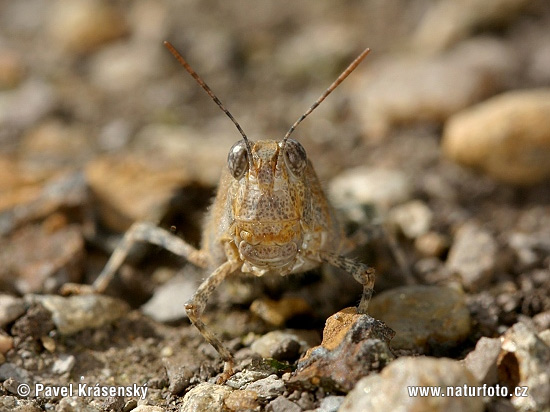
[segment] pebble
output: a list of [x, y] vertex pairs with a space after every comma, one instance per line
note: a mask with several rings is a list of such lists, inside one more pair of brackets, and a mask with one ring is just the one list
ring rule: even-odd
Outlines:
[[23, 412], [41, 412], [44, 410], [38, 406], [33, 400], [19, 399], [18, 397], [5, 395], [0, 397], [0, 410], [4, 411]]
[[360, 380], [355, 387], [346, 397], [338, 412], [362, 412], [367, 410], [392, 411], [423, 411], [438, 412], [459, 411], [480, 412], [484, 410], [483, 397], [456, 396], [434, 397], [410, 396], [407, 389], [413, 386], [428, 386], [445, 388], [452, 387], [474, 386], [478, 384], [475, 378], [457, 361], [443, 358], [417, 357], [401, 357], [388, 365], [381, 373], [368, 376]]
[[232, 376], [226, 381], [226, 385], [232, 388], [237, 389], [243, 389], [249, 384], [258, 380], [266, 378], [272, 374], [272, 373], [264, 371], [252, 370], [245, 369], [245, 370], [236, 373]]
[[4, 294], [0, 294], [0, 327], [4, 327], [18, 318], [25, 312], [24, 302], [23, 299], [9, 295]]
[[28, 225], [13, 233], [9, 238], [0, 240], [0, 259], [3, 263], [0, 269], [0, 281], [22, 294], [29, 293], [37, 293], [46, 291], [55, 292], [64, 282], [79, 282], [81, 273], [82, 261], [84, 257], [84, 240], [79, 226], [75, 225], [66, 226], [52, 231], [47, 221], [39, 225]]
[[87, 53], [93, 51], [103, 44], [110, 42], [127, 34], [128, 28], [124, 13], [108, 2], [88, 0], [76, 0], [64, 5], [56, 3], [51, 9], [48, 17], [47, 28], [52, 43], [68, 52]]
[[224, 412], [225, 408], [224, 403], [232, 391], [232, 389], [226, 386], [217, 385], [212, 383], [204, 382], [191, 389], [183, 398], [180, 409], [181, 412]]
[[267, 298], [260, 298], [253, 301], [250, 307], [250, 311], [265, 321], [272, 325], [279, 327], [283, 326], [286, 322], [296, 316], [301, 315], [310, 314], [312, 309], [305, 299], [298, 297], [283, 297], [279, 300], [274, 300]]
[[391, 348], [413, 350], [418, 353], [427, 353], [433, 348], [440, 346], [446, 347], [456, 345], [468, 336], [471, 328], [471, 320], [464, 293], [448, 287], [416, 285], [396, 288], [380, 293], [373, 298], [369, 306], [369, 312], [371, 316], [384, 322], [396, 332], [391, 344]]
[[355, 384], [359, 379], [373, 371], [380, 370], [394, 358], [388, 346], [394, 332], [383, 323], [367, 315], [357, 314], [356, 308], [346, 308], [328, 318], [323, 333], [323, 341], [320, 346], [312, 348], [299, 360], [297, 369], [287, 382], [289, 388], [308, 390], [321, 387], [328, 391], [346, 392], [352, 389]]
[[295, 361], [303, 353], [311, 347], [319, 343], [319, 339], [318, 335], [315, 331], [297, 330], [277, 330], [268, 333], [255, 340], [251, 345], [251, 349], [255, 352], [259, 354], [264, 358], [271, 358], [282, 361]]
[[266, 407], [266, 412], [301, 412], [302, 408], [293, 402], [282, 396], [278, 396], [278, 397], [269, 403]]
[[9, 350], [13, 348], [14, 344], [14, 339], [10, 336], [5, 335], [2, 333], [0, 333], [0, 354], [5, 355]]
[[444, 252], [448, 249], [449, 245], [449, 241], [445, 235], [432, 231], [426, 233], [421, 235], [415, 239], [414, 245], [416, 250], [425, 257], [430, 257], [430, 258], [442, 256]]
[[145, 303], [141, 308], [144, 313], [153, 319], [159, 322], [173, 322], [182, 319], [187, 318], [184, 303], [192, 297], [198, 286], [195, 280], [179, 272], [166, 282], [155, 289], [154, 293], [150, 300]]
[[269, 400], [273, 399], [278, 396], [283, 394], [286, 389], [284, 382], [277, 375], [273, 374], [265, 378], [260, 379], [250, 383], [244, 388], [247, 390], [253, 391], [257, 393], [258, 400], [263, 402]]
[[339, 396], [331, 395], [321, 399], [319, 407], [314, 412], [337, 412], [341, 406], [345, 398], [344, 396]]
[[427, 11], [413, 36], [412, 42], [417, 50], [424, 53], [433, 53], [441, 51], [458, 42], [485, 28], [493, 29], [498, 26], [504, 27], [509, 22], [521, 16], [521, 11], [531, 2], [527, 0], [474, 0], [464, 1], [444, 0], [433, 4]]
[[52, 367], [52, 373], [60, 375], [70, 372], [74, 366], [76, 362], [76, 358], [72, 355], [64, 354], [59, 354]]
[[135, 408], [131, 410], [133, 411], [130, 412], [165, 412], [165, 409], [158, 406], [146, 405], [139, 405]]
[[247, 390], [236, 390], [231, 392], [224, 402], [226, 407], [231, 411], [237, 412], [256, 411], [260, 411], [260, 405], [258, 401], [258, 396], [255, 391]]
[[56, 408], [58, 410], [64, 412], [102, 412], [103, 410], [102, 406], [97, 402], [84, 397], [73, 396], [71, 397], [65, 397], [60, 400]]
[[361, 123], [362, 130], [365, 137], [372, 140], [384, 138], [397, 126], [426, 122], [439, 124], [455, 113], [503, 89], [507, 79], [512, 77], [520, 65], [513, 50], [498, 40], [483, 38], [465, 42], [445, 54], [435, 56], [411, 55], [395, 55], [378, 61], [368, 67], [365, 74], [350, 79], [351, 83], [350, 93], [354, 103], [353, 107]]
[[[357, 213], [361, 213], [361, 207], [374, 205], [382, 211], [387, 211], [390, 207], [408, 200], [412, 194], [413, 188], [412, 183], [404, 173], [399, 170], [362, 166], [355, 168], [346, 170], [335, 177], [329, 182], [328, 190], [329, 196], [334, 206], [340, 209], [352, 209], [352, 211], [359, 209]], [[364, 217], [361, 216], [354, 221], [365, 221]]]
[[23, 78], [25, 73], [25, 69], [22, 57], [22, 55], [16, 51], [5, 48], [0, 48], [0, 90], [16, 87], [20, 83]]
[[518, 397], [512, 396], [511, 401], [515, 408], [520, 412], [535, 411], [545, 411], [550, 410], [550, 346], [546, 343], [532, 330], [524, 323], [520, 322], [515, 324], [505, 332], [502, 338], [502, 350], [498, 359], [498, 379], [509, 387], [525, 386], [529, 388], [527, 397]]
[[492, 235], [475, 223], [471, 222], [465, 224], [460, 227], [456, 234], [445, 265], [450, 274], [457, 274], [460, 278], [463, 285], [467, 290], [474, 291], [478, 291], [485, 286], [489, 284], [492, 279], [495, 272], [497, 261], [498, 244]]
[[199, 368], [200, 364], [197, 359], [189, 356], [187, 352], [180, 352], [173, 356], [163, 359], [163, 363], [166, 370], [169, 382], [169, 387], [168, 389], [172, 395], [177, 395], [183, 392], [189, 385], [192, 378]]
[[433, 217], [433, 213], [425, 203], [419, 200], [415, 200], [393, 207], [388, 214], [388, 223], [398, 227], [403, 234], [410, 239], [415, 239], [427, 233], [431, 225]]
[[474, 350], [468, 354], [464, 360], [464, 364], [478, 381], [483, 384], [492, 385], [496, 384], [498, 379], [497, 372], [497, 360], [501, 350], [501, 342], [499, 338], [493, 338], [481, 337], [478, 341]]
[[459, 164], [480, 170], [499, 181], [518, 185], [529, 185], [547, 181], [550, 176], [550, 125], [548, 121], [550, 114], [550, 89], [519, 90], [504, 93], [456, 114], [446, 122], [443, 134], [442, 149], [445, 156]]
[[128, 305], [122, 301], [114, 298], [102, 295], [80, 295], [65, 297], [54, 295], [28, 295], [24, 298], [30, 302], [28, 303], [37, 302], [41, 304], [51, 313], [53, 322], [60, 333], [64, 335], [70, 335], [85, 329], [97, 328], [110, 323], [120, 318], [129, 311]]

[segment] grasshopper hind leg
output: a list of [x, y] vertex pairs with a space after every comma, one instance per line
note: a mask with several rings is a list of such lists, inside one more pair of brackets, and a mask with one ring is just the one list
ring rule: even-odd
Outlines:
[[143, 242], [158, 245], [171, 252], [186, 259], [195, 265], [203, 268], [207, 266], [206, 254], [203, 250], [198, 250], [177, 236], [149, 222], [135, 222], [128, 230], [121, 241], [112, 254], [106, 265], [98, 277], [92, 285], [85, 285], [68, 283], [64, 285], [61, 290], [62, 294], [103, 293], [107, 288], [122, 264], [135, 244], [139, 242]]

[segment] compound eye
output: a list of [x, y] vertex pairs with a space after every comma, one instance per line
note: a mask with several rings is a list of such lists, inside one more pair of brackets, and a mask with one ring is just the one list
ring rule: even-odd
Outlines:
[[295, 140], [289, 138], [286, 142], [284, 149], [284, 157], [285, 163], [288, 168], [295, 177], [300, 177], [307, 165], [307, 155], [305, 150], [301, 144]]
[[229, 170], [233, 177], [238, 180], [243, 177], [247, 170], [249, 165], [248, 160], [248, 155], [245, 142], [242, 140], [234, 144], [231, 148], [229, 152], [227, 162]]

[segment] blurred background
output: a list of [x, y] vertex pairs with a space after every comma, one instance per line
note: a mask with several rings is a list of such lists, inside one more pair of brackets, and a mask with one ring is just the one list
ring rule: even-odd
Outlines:
[[[241, 137], [233, 125], [162, 45], [164, 40], [172, 42], [235, 116], [251, 139], [278, 139], [366, 46], [373, 50], [363, 63], [292, 135], [303, 143], [330, 195], [352, 224], [364, 224], [366, 205], [373, 203], [391, 218], [397, 232], [407, 243], [418, 280], [443, 279], [462, 265], [447, 260], [456, 230], [471, 218], [495, 237], [494, 265], [478, 271], [473, 280], [461, 273], [465, 287], [474, 290], [495, 280], [496, 275], [546, 265], [539, 240], [526, 243], [511, 234], [518, 232], [537, 233], [550, 226], [548, 213], [550, 162], [549, 98], [550, 74], [550, 3], [544, 0], [351, 0], [336, 2], [160, 1], [20, 0], [0, 2], [0, 234], [2, 238], [0, 278], [4, 289], [17, 293], [54, 291], [67, 280], [82, 281], [82, 273], [97, 273], [114, 242], [100, 233], [122, 233], [134, 220], [150, 220], [171, 226], [196, 245], [200, 240], [200, 219], [213, 193], [230, 146]], [[90, 245], [100, 248], [103, 254], [96, 267], [89, 261]], [[511, 248], [517, 252], [501, 269], [498, 253]]]

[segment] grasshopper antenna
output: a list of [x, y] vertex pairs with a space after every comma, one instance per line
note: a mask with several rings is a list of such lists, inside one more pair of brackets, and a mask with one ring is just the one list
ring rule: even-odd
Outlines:
[[253, 167], [252, 153], [250, 143], [245, 133], [239, 124], [218, 98], [212, 91], [208, 85], [204, 82], [200, 76], [196, 73], [182, 56], [169, 41], [164, 41], [163, 44], [178, 61], [206, 92], [211, 98], [230, 119], [234, 124], [242, 136], [246, 146], [246, 147], [250, 169], [251, 171]]
[[367, 47], [337, 78], [325, 91], [309, 109], [293, 124], [285, 135], [282, 142], [282, 146], [283, 148], [288, 138], [299, 124], [316, 108], [325, 100], [327, 96], [345, 80], [348, 76], [362, 61], [367, 55], [371, 51]]

